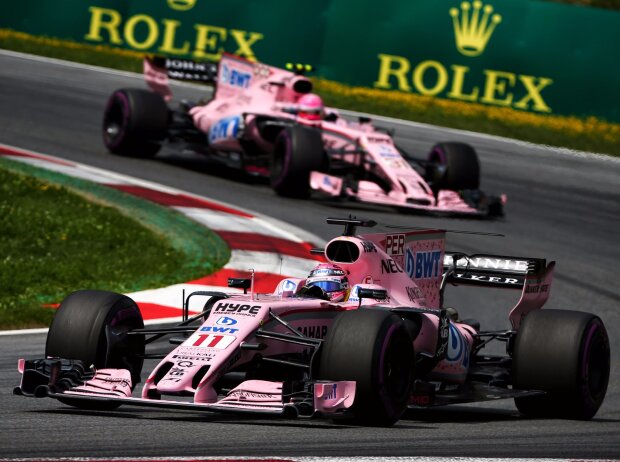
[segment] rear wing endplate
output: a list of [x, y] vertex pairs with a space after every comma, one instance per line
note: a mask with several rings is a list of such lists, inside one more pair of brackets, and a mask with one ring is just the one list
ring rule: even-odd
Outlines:
[[442, 287], [447, 283], [458, 285], [479, 285], [489, 287], [521, 289], [521, 297], [509, 314], [509, 319], [514, 329], [518, 329], [522, 320], [529, 312], [542, 308], [549, 296], [555, 266], [555, 262], [547, 263], [545, 259], [536, 258], [514, 257], [478, 254], [469, 255], [447, 252], [444, 257], [444, 280]]
[[143, 64], [143, 69], [145, 80], [149, 87], [155, 92], [161, 95], [166, 101], [170, 101], [172, 94], [169, 84], [170, 79], [215, 85], [217, 81], [218, 65], [214, 63], [201, 63], [183, 59], [157, 56], [155, 57], [145, 57]]

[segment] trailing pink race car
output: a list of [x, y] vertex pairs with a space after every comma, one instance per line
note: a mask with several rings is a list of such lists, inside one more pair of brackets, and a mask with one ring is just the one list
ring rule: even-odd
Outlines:
[[[214, 412], [255, 413], [295, 417], [343, 419], [367, 425], [392, 425], [406, 409], [511, 397], [524, 415], [591, 419], [603, 402], [609, 378], [610, 356], [608, 335], [600, 317], [584, 312], [541, 309], [549, 296], [555, 263], [536, 258], [456, 254], [445, 251], [445, 231], [431, 229], [355, 235], [356, 226], [374, 226], [373, 222], [350, 219], [327, 219], [346, 228], [344, 234], [331, 240], [321, 252], [328, 263], [319, 264], [305, 280], [284, 278], [271, 294], [254, 293], [252, 279], [231, 279], [228, 284], [245, 292], [194, 292], [185, 298], [183, 320], [174, 327], [145, 327], [137, 305], [125, 295], [91, 290], [74, 292], [62, 302], [48, 332], [44, 359], [18, 360], [22, 379], [14, 393], [26, 396], [55, 398], [66, 404], [85, 409], [112, 409], [122, 405], [152, 406]], [[478, 321], [461, 319], [456, 311], [442, 306], [446, 284], [469, 284], [520, 290], [520, 299], [508, 314], [508, 329], [500, 331], [484, 331]], [[506, 343], [506, 355], [488, 355], [482, 351], [491, 340]], [[189, 299], [208, 296], [203, 311], [189, 317]], [[160, 359], [138, 391], [144, 359]], [[168, 334], [171, 346], [165, 351], [146, 351]]]
[[[486, 195], [479, 190], [480, 168], [477, 154], [471, 146], [458, 142], [442, 142], [433, 147], [426, 159], [415, 159], [397, 147], [389, 133], [376, 129], [366, 117], [354, 122], [340, 117], [337, 110], [323, 107], [320, 97], [312, 93], [312, 82], [302, 74], [307, 67], [297, 66], [295, 72], [248, 61], [231, 55], [224, 55], [218, 64], [195, 63], [187, 60], [159, 58], [145, 60], [145, 77], [153, 91], [138, 89], [120, 89], [113, 93], [106, 106], [103, 124], [104, 143], [111, 152], [131, 156], [152, 156], [166, 143], [180, 143], [184, 148], [207, 155], [212, 159], [253, 174], [268, 176], [276, 193], [291, 197], [308, 197], [313, 190], [329, 196], [423, 211], [470, 215], [501, 215], [506, 198]], [[168, 106], [171, 96], [168, 77], [213, 84], [215, 88], [211, 100], [194, 103], [184, 101], [174, 108]]]

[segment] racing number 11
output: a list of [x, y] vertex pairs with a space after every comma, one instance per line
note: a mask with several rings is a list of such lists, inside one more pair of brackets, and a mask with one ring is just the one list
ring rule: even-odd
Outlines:
[[[209, 348], [215, 348], [220, 341], [221, 341], [224, 336], [220, 335], [204, 334], [198, 334], [198, 339], [194, 342], [192, 346], [201, 346]], [[206, 345], [201, 345], [209, 338], [212, 340]]]
[[211, 333], [200, 333], [196, 332], [185, 341], [183, 345], [190, 347], [201, 348], [211, 348], [223, 350], [230, 346], [236, 339], [236, 336], [223, 334], [219, 335]]

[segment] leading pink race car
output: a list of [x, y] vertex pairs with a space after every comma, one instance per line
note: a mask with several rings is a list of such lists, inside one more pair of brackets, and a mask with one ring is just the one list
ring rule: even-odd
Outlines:
[[[445, 231], [432, 229], [356, 235], [356, 228], [375, 226], [375, 222], [350, 219], [328, 219], [329, 223], [344, 226], [344, 233], [319, 250], [328, 262], [318, 265], [306, 279], [284, 278], [270, 294], [254, 293], [252, 279], [230, 279], [229, 283], [237, 292], [194, 292], [185, 297], [183, 319], [177, 326], [145, 327], [136, 302], [121, 294], [89, 290], [74, 292], [62, 302], [48, 332], [44, 359], [19, 360], [18, 366], [23, 378], [14, 393], [25, 396], [54, 398], [69, 405], [85, 409], [113, 409], [122, 405], [151, 406], [213, 412], [250, 413], [289, 417], [323, 417], [368, 425], [392, 425], [407, 409], [514, 397], [517, 408], [526, 416], [591, 419], [604, 401], [609, 377], [610, 355], [608, 334], [600, 318], [585, 312], [541, 309], [549, 296], [555, 263], [538, 258], [474, 255], [445, 252]], [[443, 296], [447, 284], [506, 288], [520, 291], [520, 298], [508, 315], [508, 328], [500, 331], [484, 331], [479, 322], [460, 318], [456, 310], [444, 307]], [[491, 340], [505, 343], [506, 355], [484, 354], [484, 348]], [[144, 359], [160, 359], [139, 391]], [[203, 311], [190, 316], [189, 299], [207, 298]], [[155, 341], [169, 335], [169, 348], [161, 353]]]
[[[153, 91], [138, 89], [119, 89], [112, 94], [105, 109], [103, 128], [104, 143], [112, 153], [131, 156], [153, 156], [165, 144], [176, 144], [234, 168], [269, 177], [274, 191], [283, 196], [305, 198], [313, 191], [332, 197], [430, 212], [477, 216], [502, 215], [506, 197], [488, 195], [480, 191], [480, 167], [477, 154], [471, 146], [458, 142], [444, 142], [436, 144], [425, 159], [415, 159], [396, 146], [390, 134], [375, 127], [368, 118], [360, 117], [358, 121], [348, 121], [332, 108], [325, 108], [320, 97], [312, 93], [313, 83], [305, 76], [306, 66], [295, 66], [293, 72], [225, 54], [218, 64], [198, 63], [186, 60], [166, 58], [145, 59], [145, 79]], [[182, 101], [177, 107], [168, 106], [172, 96], [168, 78], [208, 83], [215, 86], [211, 99], [197, 102]]]

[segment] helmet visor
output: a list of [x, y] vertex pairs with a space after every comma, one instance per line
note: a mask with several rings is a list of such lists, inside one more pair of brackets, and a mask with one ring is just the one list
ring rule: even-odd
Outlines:
[[330, 292], [341, 290], [341, 283], [336, 281], [328, 281], [322, 280], [324, 281], [316, 281], [310, 282], [306, 285], [311, 286], [317, 286], [324, 290], [324, 291], [329, 293]]

